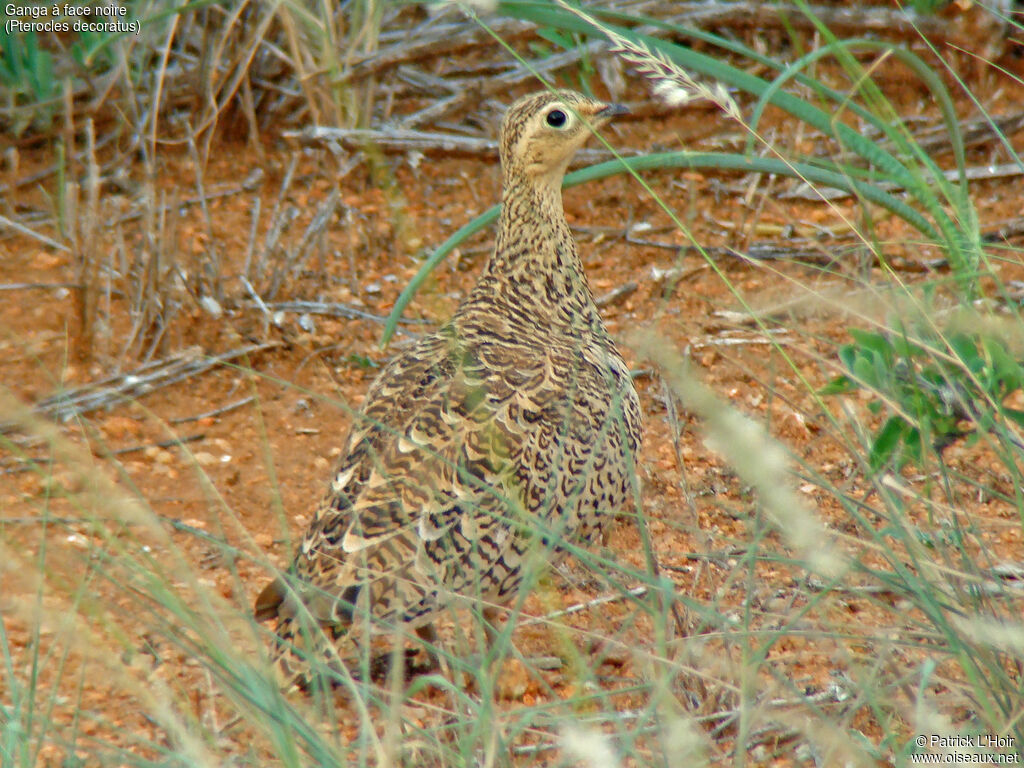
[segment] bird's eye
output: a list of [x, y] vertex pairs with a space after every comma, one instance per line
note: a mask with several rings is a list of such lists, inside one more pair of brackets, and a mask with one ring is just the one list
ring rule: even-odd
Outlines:
[[558, 109], [554, 109], [547, 114], [546, 121], [549, 126], [556, 128], [561, 128], [565, 126], [568, 118], [565, 112]]

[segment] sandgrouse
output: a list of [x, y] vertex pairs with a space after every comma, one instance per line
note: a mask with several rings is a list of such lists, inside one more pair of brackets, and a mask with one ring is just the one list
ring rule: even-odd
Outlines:
[[641, 438], [641, 412], [630, 374], [599, 316], [562, 206], [561, 184], [570, 159], [592, 133], [626, 109], [564, 90], [523, 96], [506, 111], [500, 139], [504, 199], [493, 253], [476, 285], [448, 322], [391, 360], [372, 384], [345, 446], [342, 462], [286, 574], [266, 587], [255, 602], [258, 619], [276, 619], [275, 667], [287, 686], [308, 684], [312, 668], [341, 664], [343, 645], [369, 635], [415, 630], [422, 638], [433, 638], [432, 620], [458, 599], [474, 602], [492, 619], [495, 607], [510, 602], [525, 578], [532, 551], [548, 562], [559, 560], [565, 543], [582, 544], [599, 537], [604, 521], [630, 498], [635, 478], [635, 457]]

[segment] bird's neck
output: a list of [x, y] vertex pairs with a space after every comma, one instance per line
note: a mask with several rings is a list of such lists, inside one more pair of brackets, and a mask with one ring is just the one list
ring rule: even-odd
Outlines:
[[467, 303], [493, 301], [497, 293], [503, 311], [556, 332], [606, 334], [593, 299], [574, 240], [565, 217], [562, 204], [560, 183], [538, 183], [512, 178], [505, 180], [502, 207], [494, 252]]

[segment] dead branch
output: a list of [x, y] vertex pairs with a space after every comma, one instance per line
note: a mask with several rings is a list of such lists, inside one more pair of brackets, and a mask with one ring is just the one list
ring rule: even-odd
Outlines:
[[998, 242], [1024, 235], [1024, 218], [1018, 218], [1003, 223], [997, 230], [983, 233], [982, 239], [987, 242]]
[[[5, 195], [15, 190], [38, 182], [57, 173], [60, 168], [60, 163], [55, 163], [47, 167], [15, 181], [9, 184], [0, 183], [0, 195]], [[110, 132], [95, 143], [94, 149], [98, 151], [104, 148], [121, 135], [120, 130]], [[85, 157], [88, 150], [82, 150], [74, 154], [68, 159], [68, 163], [80, 163]], [[104, 165], [102, 170], [105, 173], [120, 166], [120, 161], [113, 161]]]
[[[995, 117], [982, 117], [961, 121], [959, 125], [964, 148], [974, 148], [998, 141], [1005, 136], [1011, 136], [1024, 128], [1024, 111]], [[913, 140], [922, 150], [933, 156], [944, 151], [950, 151], [952, 146], [950, 130], [944, 120], [930, 125], [914, 134]], [[854, 152], [840, 154], [837, 160], [848, 161], [858, 157]], [[881, 138], [882, 134], [881, 130], [871, 130], [868, 137]], [[885, 141], [881, 145], [890, 149], [893, 142]], [[822, 138], [819, 133], [815, 138]]]
[[[201, 374], [223, 363], [277, 346], [276, 342], [250, 345], [216, 355], [205, 355], [200, 349], [193, 347], [164, 360], [147, 363], [130, 373], [109, 377], [103, 380], [60, 392], [37, 403], [33, 409], [39, 415], [63, 422], [93, 410], [108, 408], [135, 400], [156, 390]], [[0, 434], [15, 426], [15, 422], [0, 422]]]
[[[269, 304], [265, 304], [260, 308], [273, 313], [286, 312], [305, 314], [310, 314], [378, 322], [385, 322], [387, 317], [368, 312], [339, 302], [287, 301]], [[402, 317], [398, 320], [401, 324], [427, 324], [431, 322], [423, 319]]]
[[71, 249], [66, 245], [50, 238], [0, 214], [0, 225], [8, 227], [34, 239], [38, 240], [46, 245], [59, 251], [70, 252]]
[[596, 299], [595, 303], [600, 309], [620, 302], [635, 292], [638, 288], [637, 282], [628, 282], [613, 289], [606, 294]]
[[407, 116], [398, 121], [398, 126], [403, 129], [410, 129], [422, 124], [440, 120], [457, 111], [466, 104], [479, 104], [484, 98], [501, 93], [507, 93], [510, 88], [532, 79], [541, 77], [555, 70], [572, 65], [579, 61], [584, 55], [593, 55], [608, 46], [604, 40], [597, 40], [583, 47], [559, 53], [548, 57], [517, 65], [510, 71], [496, 77], [477, 79], [459, 89], [453, 94], [417, 112]]
[[555, 619], [574, 614], [598, 606], [631, 598], [638, 598], [647, 594], [649, 588], [644, 585], [632, 587], [625, 591], [620, 593], [602, 595], [588, 601], [575, 604], [564, 609], [554, 611], [542, 616], [526, 618], [517, 623], [519, 627], [551, 622]]
[[[489, 139], [434, 132], [425, 132], [395, 128], [369, 129], [349, 129], [320, 126], [312, 126], [301, 131], [287, 131], [282, 134], [286, 138], [296, 140], [302, 144], [319, 146], [333, 141], [350, 151], [360, 150], [370, 144], [387, 153], [416, 152], [431, 155], [498, 158], [498, 141]], [[577, 153], [576, 160], [583, 165], [614, 159], [613, 153], [599, 149], [583, 149]], [[639, 154], [634, 150], [625, 150], [618, 153], [625, 156]]]
[[153, 443], [148, 443], [135, 445], [115, 450], [110, 453], [111, 456], [119, 456], [154, 448], [166, 449], [189, 443], [203, 441], [206, 437], [205, 433], [200, 433], [166, 440]]
[[[971, 148], [990, 143], [998, 140], [1005, 136], [1011, 136], [1024, 128], [1024, 111], [1017, 113], [990, 118], [984, 117], [971, 120], [961, 123], [961, 129], [963, 141], [966, 148]], [[936, 137], [917, 141], [921, 147], [931, 152], [949, 142], [949, 132], [944, 124], [935, 128]]]
[[[815, 201], [830, 201], [852, 196], [854, 192], [823, 186], [810, 186], [801, 181], [792, 189], [777, 195], [781, 199], [801, 199]], [[998, 179], [1024, 175], [1024, 170], [1017, 162], [982, 166], [973, 166], [965, 169], [965, 178], [969, 181]], [[903, 190], [903, 185], [892, 182], [878, 182], [875, 186], [886, 191]], [[944, 179], [955, 184], [959, 179], [959, 172], [956, 168], [941, 172]]]
[[198, 415], [174, 418], [170, 420], [170, 424], [175, 425], [212, 418], [230, 412], [246, 405], [254, 401], [256, 396], [249, 396], [242, 399], [221, 407], [207, 411]]
[[14, 291], [39, 289], [44, 290], [51, 290], [66, 289], [75, 287], [76, 283], [72, 282], [54, 282], [50, 283], [12, 283], [0, 284], [0, 291]]
[[788, 25], [800, 30], [814, 30], [816, 19], [837, 34], [873, 33], [883, 37], [918, 38], [923, 34], [931, 39], [952, 39], [950, 25], [943, 19], [871, 6], [839, 6], [811, 5], [805, 11], [795, 5], [783, 5], [729, 0], [729, 2], [667, 3], [665, 7], [672, 11], [664, 16], [647, 10], [647, 15], [692, 27], [703, 28], [725, 26], [735, 29], [753, 29], [760, 30]]
[[340, 83], [351, 83], [373, 76], [400, 65], [440, 56], [451, 57], [475, 48], [494, 45], [496, 36], [509, 43], [533, 34], [535, 27], [532, 23], [510, 20], [500, 21], [490, 25], [490, 30], [482, 28], [474, 22], [466, 20], [439, 25], [431, 29], [423, 38], [410, 42], [408, 29], [396, 32], [400, 39], [370, 56], [355, 61], [349, 70], [341, 76]]
[[[233, 184], [221, 185], [222, 188], [206, 193], [204, 197], [194, 196], [178, 200], [173, 204], [165, 204], [157, 207], [153, 213], [157, 215], [167, 213], [175, 207], [180, 208], [185, 208], [246, 192], [255, 192], [261, 185], [265, 175], [262, 168], [256, 166], [240, 184]], [[144, 212], [136, 211], [106, 222], [106, 226], [110, 227], [142, 218]]]
[[[664, 2], [660, 9], [646, 7], [643, 14], [680, 26], [702, 28], [726, 26], [735, 29], [764, 29], [781, 27], [784, 23], [800, 30], [815, 30], [814, 17], [839, 34], [869, 33], [888, 38], [918, 38], [923, 35], [934, 41], [956, 40], [956, 27], [939, 18], [874, 7], [841, 7], [814, 5], [804, 11], [795, 5], [782, 6], [757, 2], [729, 2]], [[409, 30], [399, 30], [381, 37], [381, 48], [375, 54], [354, 61], [348, 71], [342, 75], [341, 82], [350, 83], [376, 75], [404, 64], [440, 57], [452, 57], [473, 49], [493, 45], [496, 36], [510, 44], [534, 34], [535, 25], [522, 21], [502, 20], [490, 24], [490, 30], [482, 28], [475, 20], [466, 20], [441, 24], [424, 32], [418, 40], [409, 41]]]

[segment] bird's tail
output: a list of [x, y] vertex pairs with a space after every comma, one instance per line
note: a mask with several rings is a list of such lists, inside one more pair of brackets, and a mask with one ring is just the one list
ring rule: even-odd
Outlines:
[[301, 622], [297, 616], [280, 617], [275, 632], [276, 636], [271, 652], [271, 662], [274, 675], [283, 691], [288, 692], [298, 689], [309, 690], [311, 686], [320, 685], [328, 688], [344, 674], [344, 666], [336, 647], [338, 639], [331, 629], [318, 626], [307, 626], [308, 622]]

